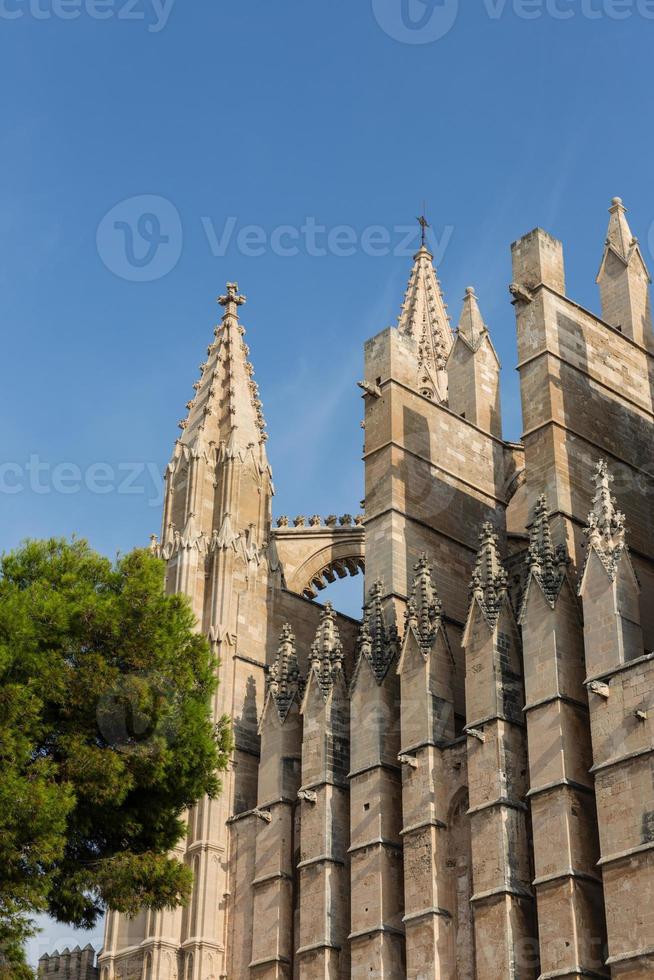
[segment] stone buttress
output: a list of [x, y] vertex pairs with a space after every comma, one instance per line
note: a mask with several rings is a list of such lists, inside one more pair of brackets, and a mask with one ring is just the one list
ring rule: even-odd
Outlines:
[[[290, 625], [283, 627], [276, 659], [270, 667], [268, 691], [259, 727], [261, 739], [257, 815], [260, 821], [257, 830], [253, 880], [254, 900], [251, 976], [266, 980], [285, 980], [292, 977], [295, 946], [294, 940], [297, 912], [297, 885], [295, 871], [298, 859], [298, 844], [296, 830], [297, 793], [300, 787], [302, 743], [302, 725], [300, 707], [304, 685], [296, 653], [296, 640]], [[260, 922], [266, 928], [257, 928]]]
[[[406, 611], [404, 636], [398, 669], [401, 685], [401, 739], [404, 882], [407, 977], [422, 980], [473, 975], [473, 949], [470, 906], [471, 888], [470, 838], [466, 833], [467, 794], [465, 788], [465, 740], [455, 743], [454, 697], [454, 660], [427, 556], [423, 553], [415, 567], [413, 584]], [[459, 780], [452, 779], [458, 765]]]
[[349, 977], [349, 876], [348, 857], [349, 835], [349, 704], [343, 647], [332, 606], [328, 604], [322, 614], [310, 655], [310, 665], [301, 710], [303, 722], [301, 785], [298, 796], [301, 801], [300, 859], [298, 865], [301, 897], [297, 954], [299, 980], [323, 977], [327, 980]]
[[404, 975], [404, 949], [401, 822], [401, 799], [399, 711], [399, 685], [397, 675], [398, 635], [394, 624], [387, 625], [382, 602], [383, 586], [377, 581], [370, 592], [357, 645], [356, 663], [350, 687], [350, 849], [351, 930], [350, 939], [353, 978], [391, 978]]
[[591, 772], [595, 780], [601, 849], [600, 865], [603, 880], [608, 932], [608, 960], [612, 976], [634, 980], [654, 974], [654, 785], [652, 763], [654, 751], [654, 655], [644, 651], [640, 621], [640, 588], [625, 540], [625, 516], [618, 511], [611, 489], [612, 478], [604, 461], [599, 462], [595, 475], [595, 493], [587, 529], [587, 555], [578, 591], [583, 601], [586, 675], [590, 709], [593, 762]]
[[484, 524], [480, 537], [480, 548], [471, 584], [471, 601], [463, 639], [466, 659], [466, 694], [468, 753], [468, 777], [472, 846], [474, 930], [477, 980], [523, 980], [538, 976], [538, 965], [526, 796], [528, 788], [527, 751], [523, 710], [525, 705], [520, 637], [509, 594], [507, 576], [500, 557], [497, 537], [491, 524]]
[[593, 779], [590, 773], [592, 755], [585, 676], [583, 624], [575, 588], [570, 579], [566, 547], [553, 544], [546, 498], [540, 496], [532, 519], [526, 581], [520, 616], [524, 656], [526, 702], [525, 709], [529, 747], [529, 797], [531, 810], [542, 980], [552, 977], [606, 977], [603, 959], [606, 941], [601, 874], [598, 868], [599, 846]]

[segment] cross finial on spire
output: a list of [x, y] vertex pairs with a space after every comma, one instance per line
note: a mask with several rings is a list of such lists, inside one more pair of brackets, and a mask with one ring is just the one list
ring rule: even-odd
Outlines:
[[421, 245], [423, 248], [426, 247], [426, 236], [427, 230], [431, 227], [424, 213], [425, 211], [425, 206], [423, 203], [423, 214], [416, 219], [420, 225], [421, 231]]
[[246, 296], [240, 295], [238, 289], [238, 283], [232, 282], [228, 282], [226, 285], [227, 295], [221, 295], [218, 299], [218, 303], [225, 308], [224, 318], [228, 316], [238, 316], [238, 307], [246, 303]]

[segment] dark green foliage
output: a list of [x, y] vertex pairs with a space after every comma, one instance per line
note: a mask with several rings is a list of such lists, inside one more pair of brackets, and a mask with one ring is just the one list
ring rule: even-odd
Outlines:
[[194, 617], [186, 598], [163, 594], [163, 564], [146, 551], [136, 550], [113, 564], [80, 541], [30, 541], [0, 562], [0, 946], [0, 978], [4, 961], [14, 964], [11, 976], [21, 977], [21, 950], [30, 913], [43, 910], [65, 923], [90, 928], [106, 907], [130, 913], [143, 906], [158, 909], [186, 902], [191, 888], [191, 871], [169, 855], [184, 833], [183, 812], [206, 794], [213, 796], [220, 790], [217, 772], [225, 767], [230, 746], [227, 726], [215, 726], [211, 719], [217, 665], [205, 638], [196, 632]]

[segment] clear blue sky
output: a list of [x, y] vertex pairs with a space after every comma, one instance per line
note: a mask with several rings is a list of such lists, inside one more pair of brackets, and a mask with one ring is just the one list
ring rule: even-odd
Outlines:
[[[596, 275], [612, 196], [621, 194], [650, 261], [649, 230], [653, 219], [651, 86], [654, 3], [647, 0], [358, 0], [194, 0], [0, 0], [0, 74], [2, 101], [0, 212], [0, 303], [4, 337], [0, 391], [4, 424], [0, 465], [1, 548], [11, 548], [26, 536], [79, 533], [108, 555], [145, 542], [160, 523], [158, 475], [167, 461], [218, 315], [215, 298], [233, 278], [249, 298], [243, 313], [269, 427], [269, 447], [277, 489], [276, 514], [355, 512], [362, 493], [359, 379], [362, 341], [395, 321], [412, 260], [399, 232], [419, 214], [424, 199], [441, 251], [439, 273], [455, 318], [466, 286], [474, 284], [504, 366], [504, 432], [512, 439], [521, 434], [510, 296], [510, 242], [538, 224], [565, 241], [570, 295], [596, 309]], [[308, 222], [332, 230], [324, 255], [325, 234], [301, 230]]]

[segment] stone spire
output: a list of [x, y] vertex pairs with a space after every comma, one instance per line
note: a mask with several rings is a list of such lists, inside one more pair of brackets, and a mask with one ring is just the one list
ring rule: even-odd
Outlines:
[[629, 260], [632, 250], [638, 247], [638, 241], [632, 233], [626, 217], [627, 210], [624, 206], [621, 198], [617, 197], [612, 200], [612, 205], [609, 211], [610, 217], [606, 243], [606, 247], [612, 249], [626, 264]]
[[343, 670], [343, 648], [332, 603], [327, 603], [321, 615], [317, 632], [311, 648], [310, 662], [311, 670], [315, 677], [326, 701], [336, 678]]
[[417, 345], [419, 364], [431, 378], [436, 391], [439, 387], [437, 374], [443, 371], [453, 343], [453, 338], [446, 306], [433, 263], [433, 256], [423, 243], [414, 257], [414, 263], [398, 322], [399, 332], [414, 339]]
[[448, 404], [451, 411], [471, 422], [479, 428], [500, 438], [502, 434], [500, 398], [500, 362], [491, 340], [490, 334], [481, 314], [476, 294], [472, 287], [468, 287], [464, 298], [462, 311], [453, 348], [447, 363], [448, 387]]
[[472, 351], [477, 351], [484, 337], [489, 332], [483, 320], [474, 287], [467, 287], [461, 316], [458, 327], [458, 334], [466, 343]]
[[285, 722], [293, 702], [300, 704], [303, 691], [303, 682], [300, 674], [299, 665], [296, 653], [296, 640], [290, 624], [284, 624], [280, 638], [280, 642], [275, 660], [269, 670], [269, 689], [270, 695], [275, 704], [281, 721]]
[[396, 625], [387, 626], [382, 605], [383, 589], [382, 583], [379, 579], [373, 586], [364, 610], [364, 615], [357, 645], [357, 670], [362, 658], [367, 659], [378, 684], [382, 683], [392, 662], [397, 655], [399, 642]]
[[427, 655], [431, 649], [441, 624], [442, 604], [437, 594], [432, 575], [433, 566], [429, 562], [427, 555], [423, 552], [414, 568], [415, 576], [405, 615], [406, 623], [406, 629], [412, 630], [423, 654]]
[[477, 603], [491, 629], [495, 629], [503, 602], [507, 596], [508, 588], [508, 581], [507, 574], [502, 564], [498, 547], [498, 537], [491, 523], [484, 523], [480, 535], [480, 547], [472, 577], [470, 589], [471, 603]]
[[200, 365], [201, 376], [194, 386], [196, 394], [187, 406], [189, 416], [180, 423], [182, 444], [216, 444], [221, 455], [233, 457], [251, 448], [263, 445], [267, 438], [258, 387], [253, 379], [254, 369], [248, 359], [250, 350], [244, 340], [245, 329], [240, 325], [238, 311], [247, 298], [239, 293], [237, 283], [227, 283], [226, 294], [219, 297], [218, 302], [224, 309], [221, 324], [214, 330], [215, 340], [208, 347], [206, 361]]
[[637, 238], [633, 236], [626, 217], [626, 210], [621, 199], [615, 197], [609, 210], [610, 218], [604, 252], [597, 280], [600, 287], [602, 315], [606, 321], [634, 340], [651, 348], [654, 344], [649, 293], [651, 279]]
[[588, 554], [593, 550], [597, 553], [610, 577], [614, 578], [619, 560], [626, 548], [625, 537], [625, 517], [617, 508], [617, 502], [611, 493], [611, 485], [613, 479], [604, 460], [599, 461], [594, 475], [595, 491], [593, 499], [593, 508], [588, 517], [588, 526], [585, 532], [588, 539]]
[[568, 558], [565, 547], [561, 544], [555, 548], [552, 542], [546, 495], [542, 495], [538, 499], [530, 532], [530, 544], [528, 554], [528, 562], [529, 572], [540, 585], [549, 604], [553, 607], [564, 579]]

